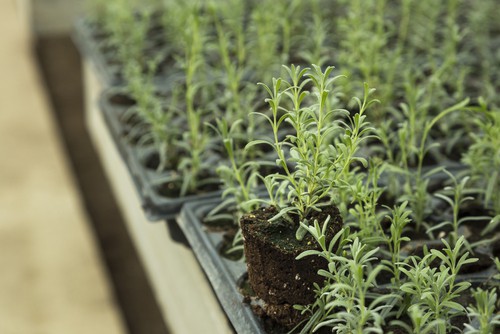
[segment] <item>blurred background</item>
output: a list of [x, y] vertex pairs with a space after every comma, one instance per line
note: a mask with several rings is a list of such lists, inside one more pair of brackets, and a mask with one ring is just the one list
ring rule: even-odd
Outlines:
[[80, 58], [71, 39], [73, 20], [82, 12], [83, 0], [2, 0], [0, 4], [0, 247], [0, 333], [111, 333], [168, 333], [141, 264], [129, 237], [85, 128], [83, 117], [82, 83]]

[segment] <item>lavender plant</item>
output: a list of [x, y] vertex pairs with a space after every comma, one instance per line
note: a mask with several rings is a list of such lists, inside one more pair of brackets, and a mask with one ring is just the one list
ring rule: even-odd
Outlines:
[[408, 310], [408, 315], [412, 324], [409, 324], [400, 320], [394, 320], [390, 323], [397, 328], [401, 328], [403, 330], [408, 334], [432, 334], [436, 332], [436, 329], [447, 325], [444, 319], [432, 319], [432, 314], [427, 312], [423, 311], [419, 305], [412, 305]]
[[279, 69], [281, 56], [278, 47], [280, 43], [280, 35], [279, 30], [280, 26], [276, 18], [282, 14], [276, 11], [279, 1], [267, 0], [263, 0], [259, 6], [255, 6], [253, 11], [251, 12], [248, 27], [249, 34], [254, 37], [249, 42], [249, 66], [256, 74], [258, 78], [266, 78], [271, 68], [271, 74]]
[[480, 105], [479, 109], [484, 115], [476, 120], [481, 131], [478, 133], [470, 133], [473, 143], [463, 157], [464, 163], [468, 165], [471, 173], [471, 181], [479, 190], [485, 206], [492, 209], [495, 215], [500, 215], [500, 124], [500, 111], [488, 111], [485, 100], [481, 99], [479, 101]]
[[[221, 61], [222, 67], [220, 70], [222, 87], [228, 99], [222, 102], [225, 108], [224, 113], [224, 117], [234, 121], [247, 115], [241, 115], [241, 110], [245, 110], [246, 105], [243, 105], [242, 100], [245, 93], [243, 90], [243, 79], [247, 57], [247, 43], [243, 25], [245, 18], [245, 7], [243, 3], [239, 1], [230, 1], [224, 6], [213, 4], [211, 8], [212, 14], [217, 36], [217, 50]], [[232, 14], [224, 13], [219, 12], [223, 10], [231, 10]], [[220, 18], [224, 18], [224, 21]]]
[[[463, 306], [456, 302], [456, 298], [470, 287], [471, 283], [465, 281], [457, 282], [456, 279], [461, 268], [466, 264], [475, 262], [477, 259], [468, 257], [468, 252], [463, 253], [461, 249], [464, 245], [464, 237], [462, 236], [457, 241], [456, 245], [452, 246], [445, 240], [441, 239], [446, 247], [441, 251], [433, 249], [421, 259], [411, 258], [411, 263], [400, 269], [407, 278], [407, 282], [401, 285], [400, 290], [410, 297], [409, 308], [413, 308], [417, 307], [422, 311], [429, 314], [425, 321], [429, 323], [436, 322], [435, 333], [440, 334], [448, 333], [453, 327], [450, 321], [451, 318], [465, 314], [466, 310]], [[430, 265], [435, 259], [443, 263], [437, 268]]]
[[[435, 225], [428, 229], [428, 233], [436, 230], [441, 229], [446, 226], [451, 226], [452, 230], [449, 234], [449, 242], [454, 245], [459, 237], [459, 227], [463, 224], [467, 222], [490, 220], [492, 218], [488, 216], [466, 216], [461, 218], [459, 217], [460, 209], [465, 202], [474, 200], [474, 197], [470, 196], [465, 196], [472, 191], [466, 188], [470, 177], [464, 177], [459, 183], [456, 179], [454, 175], [445, 170], [452, 181], [454, 185], [445, 187], [442, 191], [434, 195], [449, 204], [452, 210], [452, 218], [439, 224]], [[488, 242], [486, 239], [482, 242]], [[465, 245], [468, 245], [467, 241]]]
[[191, 14], [188, 17], [187, 27], [184, 31], [184, 58], [182, 62], [182, 67], [185, 72], [185, 109], [188, 129], [183, 134], [182, 140], [178, 144], [184, 151], [186, 155], [182, 156], [178, 166], [178, 170], [181, 174], [182, 185], [181, 188], [181, 195], [191, 192], [203, 185], [203, 184], [216, 182], [213, 176], [207, 175], [202, 176], [202, 174], [210, 169], [211, 165], [209, 161], [210, 149], [213, 144], [204, 124], [204, 115], [208, 112], [205, 105], [200, 105], [195, 101], [199, 98], [204, 101], [202, 86], [205, 81], [205, 62], [203, 46], [205, 42], [204, 27], [205, 21], [198, 14], [199, 8], [195, 5], [189, 9]]
[[[159, 170], [173, 166], [168, 159], [172, 152], [186, 152], [171, 177], [181, 184], [181, 194], [187, 194], [207, 182], [215, 181], [207, 173], [214, 163], [214, 143], [206, 124], [219, 133], [228, 158], [218, 171], [224, 185], [224, 202], [211, 213], [212, 218], [236, 218], [262, 204], [277, 206], [278, 213], [270, 223], [282, 218], [297, 230], [297, 239], [310, 232], [321, 249], [306, 252], [298, 257], [319, 256], [329, 263], [321, 273], [326, 284], [315, 286], [318, 298], [313, 305], [298, 307], [311, 317], [302, 329], [303, 334], [326, 326], [339, 333], [384, 333], [390, 319], [401, 317], [390, 323], [410, 333], [445, 333], [462, 330], [450, 325], [449, 319], [468, 314], [471, 322], [465, 325], [465, 333], [494, 332], [499, 320], [495, 313], [496, 291], [475, 290], [476, 303], [465, 308], [457, 303], [457, 297], [471, 287], [468, 283], [457, 280], [460, 268], [473, 261], [465, 250], [469, 243], [458, 233], [461, 223], [485, 217], [460, 218], [460, 206], [469, 200], [470, 184], [500, 223], [500, 154], [498, 98], [499, 77], [493, 70], [500, 62], [492, 43], [500, 26], [493, 14], [499, 5], [493, 0], [471, 2], [461, 1], [405, 0], [398, 3], [382, 0], [365, 3], [361, 1], [339, 1], [333, 6], [327, 1], [271, 1], [245, 3], [234, 0], [202, 2], [165, 1], [163, 19], [166, 38], [176, 52], [174, 67], [184, 71], [167, 98], [160, 100], [151, 79], [157, 63], [144, 55], [152, 13], [149, 8], [139, 9], [124, 0], [114, 0], [103, 6], [109, 15], [105, 28], [125, 65], [128, 89], [138, 104], [126, 114], [139, 116], [142, 121], [130, 134], [140, 136], [139, 144], [153, 143], [160, 155]], [[450, 219], [435, 226], [428, 225], [430, 202], [429, 186], [431, 178], [443, 168], [427, 170], [423, 162], [431, 154], [439, 163], [438, 137], [453, 130], [455, 134], [448, 151], [469, 131], [473, 143], [463, 160], [470, 168], [470, 179], [450, 176], [452, 185], [435, 195], [448, 204], [452, 212]], [[443, 250], [432, 250], [420, 258], [403, 254], [402, 245], [410, 240], [405, 233], [411, 225], [418, 232], [452, 228]], [[344, 229], [327, 246], [325, 232], [329, 222], [310, 221], [311, 214], [336, 203], [351, 230]], [[260, 93], [256, 91], [252, 81], [279, 72], [278, 64], [297, 59], [317, 64], [306, 70], [298, 66], [284, 67], [286, 77], [261, 85], [268, 96], [269, 113], [258, 113]], [[378, 136], [382, 143], [386, 165], [361, 158], [359, 152], [365, 143], [376, 139], [367, 117], [378, 125]], [[277, 155], [276, 164], [282, 173], [258, 176], [260, 145], [269, 145]], [[365, 83], [363, 99], [353, 99], [352, 113], [342, 108], [348, 103], [335, 87], [340, 85], [349, 96], [360, 88], [357, 78], [377, 86], [382, 103], [375, 107], [374, 93]], [[323, 67], [332, 58], [341, 64], [341, 73], [349, 74], [351, 80], [339, 83], [332, 67]], [[385, 186], [399, 204], [381, 205], [383, 174], [389, 175]], [[491, 107], [480, 98], [478, 108], [470, 108], [464, 96], [485, 94]], [[273, 138], [258, 138], [259, 121], [269, 122]], [[389, 274], [389, 294], [381, 294], [377, 283], [382, 273]], [[470, 114], [454, 112], [465, 109], [477, 109], [477, 124], [462, 125]], [[264, 183], [270, 199], [263, 200], [254, 195], [259, 181]], [[169, 126], [174, 116], [186, 121], [179, 127]], [[235, 207], [234, 215], [226, 216], [222, 211], [225, 206]], [[251, 140], [245, 151], [239, 150], [245, 137]], [[472, 76], [477, 69], [484, 85]], [[481, 54], [480, 61], [471, 54]], [[403, 313], [409, 321], [403, 323]]]
[[[293, 66], [285, 67], [291, 81], [286, 81], [281, 78], [273, 79], [272, 87], [262, 84], [270, 97], [266, 100], [270, 106], [272, 116], [261, 114], [271, 125], [273, 136], [272, 141], [264, 140], [254, 140], [248, 144], [247, 148], [259, 144], [269, 144], [279, 156], [275, 163], [283, 170], [283, 174], [271, 174], [264, 177], [266, 187], [270, 195], [270, 200], [260, 200], [265, 204], [278, 207], [278, 214], [269, 221], [282, 218], [291, 224], [295, 224], [292, 216], [296, 215], [302, 223], [307, 222], [310, 213], [332, 203], [332, 191], [341, 187], [341, 182], [351, 164], [357, 161], [365, 163], [364, 159], [354, 156], [357, 146], [361, 140], [369, 134], [370, 129], [365, 122], [363, 113], [374, 101], [369, 99], [370, 91], [366, 88], [363, 102], [359, 99], [360, 112], [355, 115], [350, 126], [333, 117], [347, 114], [345, 110], [331, 108], [330, 88], [339, 77], [329, 77], [334, 67], [329, 67], [323, 72], [320, 67], [313, 65], [313, 70]], [[279, 131], [285, 121], [292, 126], [294, 132], [281, 141]], [[335, 147], [329, 140], [340, 131], [346, 131]], [[286, 190], [286, 203], [278, 202], [278, 193]], [[301, 226], [297, 226], [297, 238], [301, 239], [306, 232]], [[306, 85], [312, 85], [313, 90], [307, 90]], [[342, 128], [341, 123], [347, 128]], [[289, 150], [289, 155], [284, 153]]]
[[[462, 101], [442, 111], [439, 114], [425, 122], [422, 133], [418, 137], [417, 143], [413, 144], [409, 141], [399, 143], [405, 161], [402, 161], [402, 169], [391, 165], [389, 168], [403, 174], [405, 179], [404, 186], [404, 195], [401, 200], [408, 201], [413, 212], [416, 231], [421, 231], [423, 226], [428, 225], [425, 221], [428, 212], [430, 197], [427, 190], [430, 177], [443, 169], [443, 167], [438, 167], [424, 172], [423, 167], [424, 158], [431, 149], [440, 145], [435, 142], [429, 145], [428, 142], [430, 132], [437, 122], [453, 112], [465, 109], [469, 102], [469, 98]], [[416, 169], [410, 169], [410, 165], [407, 160], [411, 154], [416, 160]], [[405, 130], [400, 130], [400, 141], [408, 138]], [[383, 135], [380, 137], [387, 137]]]
[[480, 85], [475, 85], [469, 88], [476, 90], [478, 96], [482, 96], [488, 101], [490, 101], [498, 107], [497, 95], [495, 91], [498, 86], [498, 78], [491, 69], [498, 65], [499, 59], [495, 55], [495, 49], [491, 47], [494, 43], [495, 36], [494, 32], [499, 26], [494, 14], [500, 10], [500, 4], [493, 0], [487, 0], [480, 3], [476, 2], [470, 3], [471, 7], [467, 11], [467, 26], [468, 28], [466, 37], [470, 37], [470, 43], [467, 48], [467, 55], [475, 55], [475, 57], [471, 57], [467, 60], [471, 62], [476, 61], [480, 70]]
[[127, 84], [127, 90], [132, 98], [136, 101], [136, 105], [125, 113], [123, 117], [124, 121], [131, 118], [133, 115], [137, 115], [141, 121], [132, 128], [128, 135], [131, 139], [138, 137], [137, 145], [142, 146], [152, 143], [159, 155], [158, 171], [162, 171], [166, 168], [175, 168], [175, 163], [172, 162], [172, 156], [175, 156], [176, 150], [175, 143], [179, 136], [180, 132], [175, 129], [167, 129], [176, 116], [175, 111], [170, 109], [170, 105], [165, 103], [158, 94], [153, 82], [153, 78], [156, 68], [156, 62], [153, 61], [149, 63], [147, 73], [143, 73], [142, 66], [135, 61], [131, 60], [125, 66], [124, 73]]
[[321, 66], [331, 60], [331, 55], [328, 55], [331, 51], [327, 44], [330, 28], [327, 21], [320, 13], [321, 10], [319, 1], [311, 1], [312, 12], [315, 14], [312, 19], [313, 24], [309, 25], [309, 30], [302, 38], [302, 43], [307, 46], [297, 54], [303, 59], [305, 63]]
[[402, 258], [401, 251], [402, 243], [410, 241], [410, 238], [403, 236], [403, 233], [406, 227], [411, 221], [410, 216], [412, 211], [406, 209], [408, 202], [404, 202], [400, 205], [390, 209], [390, 215], [385, 216], [390, 220], [390, 235], [385, 237], [390, 257], [390, 261], [387, 260], [383, 261], [392, 273], [393, 278], [391, 279], [394, 286], [399, 288], [401, 284], [401, 272], [400, 268], [402, 265]]
[[321, 229], [318, 222], [314, 221], [314, 226], [302, 225], [312, 235], [321, 247], [320, 251], [313, 250], [307, 251], [299, 255], [298, 260], [307, 256], [320, 256], [328, 261], [328, 270], [320, 270], [319, 274], [326, 278], [323, 286], [316, 285], [317, 298], [314, 304], [307, 306], [295, 306], [299, 310], [311, 316], [302, 328], [301, 333], [314, 332], [323, 327], [331, 328], [332, 332], [341, 333], [382, 333], [382, 327], [399, 297], [394, 293], [382, 294], [373, 293], [372, 288], [376, 286], [376, 279], [379, 273], [386, 268], [383, 264], [375, 264], [378, 248], [370, 250], [356, 237], [353, 241], [349, 239], [349, 230], [341, 230], [327, 247], [325, 243], [325, 231], [328, 224], [328, 218]]
[[[229, 161], [229, 165], [221, 164], [217, 167], [217, 173], [221, 180], [223, 192], [221, 196], [223, 201], [209, 212], [204, 220], [207, 222], [221, 220], [227, 220], [233, 222], [236, 226], [238, 224], [242, 215], [257, 209], [258, 204], [254, 201], [258, 196], [260, 190], [259, 175], [258, 170], [267, 164], [264, 160], [260, 162], [249, 159], [247, 155], [248, 151], [241, 149], [235, 144], [235, 140], [239, 132], [238, 122], [233, 123], [230, 128], [226, 120], [217, 120], [217, 127], [209, 125], [221, 138]], [[237, 226], [237, 231], [234, 236], [231, 246], [227, 251], [228, 254], [237, 252], [243, 250], [243, 238], [241, 233], [241, 229]]]
[[106, 15], [106, 19], [102, 21], [104, 30], [109, 34], [108, 46], [114, 48], [119, 61], [124, 65], [129, 61], [135, 61], [140, 63], [144, 63], [148, 60], [144, 52], [148, 38], [146, 38], [150, 26], [152, 11], [152, 6], [144, 6], [140, 9], [133, 1], [121, 0], [113, 0], [104, 5], [104, 11]]
[[494, 259], [494, 263], [496, 270], [496, 274], [492, 277], [495, 279], [500, 280], [500, 259], [497, 257], [495, 257]]
[[468, 315], [472, 323], [466, 324], [464, 334], [485, 334], [494, 333], [496, 328], [500, 325], [500, 314], [496, 313], [497, 294], [496, 289], [488, 290], [484, 290], [478, 287], [473, 293], [475, 304], [470, 305], [467, 307]]
[[[351, 200], [350, 209], [348, 210], [349, 214], [344, 217], [345, 225], [355, 227], [357, 232], [356, 234], [363, 243], [370, 245], [377, 245], [385, 241], [385, 232], [382, 226], [382, 221], [384, 217], [384, 210], [380, 210], [379, 199], [385, 190], [379, 184], [381, 174], [383, 171], [381, 167], [381, 162], [375, 162], [371, 160], [368, 163], [368, 169], [365, 174], [355, 170], [349, 173], [357, 177], [355, 181], [346, 180], [350, 186], [346, 189], [350, 194]], [[342, 208], [343, 205], [338, 205]]]

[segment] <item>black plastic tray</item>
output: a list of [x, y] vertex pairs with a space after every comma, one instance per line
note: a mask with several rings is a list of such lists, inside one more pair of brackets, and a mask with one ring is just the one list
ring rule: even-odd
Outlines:
[[[200, 264], [207, 276], [221, 304], [237, 333], [266, 333], [261, 319], [252, 312], [251, 305], [244, 301], [244, 297], [238, 289], [239, 285], [244, 279], [246, 275], [246, 264], [242, 262], [229, 260], [221, 256], [220, 251], [223, 239], [223, 232], [216, 232], [208, 231], [202, 223], [202, 218], [212, 209], [221, 202], [221, 198], [213, 198], [208, 200], [192, 202], [185, 204], [176, 219]], [[476, 272], [458, 275], [456, 281], [486, 282], [497, 272], [493, 263], [491, 266]], [[492, 253], [489, 247], [480, 247], [479, 251], [487, 255]], [[410, 244], [419, 242], [413, 240]]]
[[145, 214], [150, 221], [164, 220], [174, 218], [179, 212], [184, 204], [188, 202], [202, 200], [220, 196], [223, 192], [219, 190], [196, 195], [190, 195], [173, 198], [166, 197], [159, 194], [157, 188], [163, 179], [172, 172], [167, 170], [162, 172], [158, 172], [144, 167], [144, 162], [151, 153], [151, 149], [145, 148], [137, 148], [127, 147], [128, 164], [130, 172], [133, 178], [142, 201], [142, 204]]

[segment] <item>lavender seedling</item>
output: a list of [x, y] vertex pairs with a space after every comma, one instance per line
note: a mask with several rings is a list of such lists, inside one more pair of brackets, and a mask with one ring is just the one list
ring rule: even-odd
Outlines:
[[[416, 231], [420, 231], [425, 224], [425, 211], [428, 206], [429, 198], [427, 189], [428, 187], [429, 177], [443, 169], [442, 167], [438, 167], [427, 172], [423, 173], [423, 165], [424, 159], [429, 150], [439, 145], [435, 143], [427, 145], [427, 141], [431, 130], [437, 122], [453, 112], [464, 109], [469, 104], [469, 99], [466, 99], [442, 111], [436, 116], [431, 119], [426, 121], [424, 127], [422, 134], [416, 146], [410, 146], [407, 151], [415, 153], [417, 160], [417, 164], [415, 172], [409, 169], [403, 170], [406, 181], [404, 186], [405, 194], [402, 199], [408, 201], [414, 214]], [[402, 146], [408, 143], [401, 143]]]
[[368, 170], [366, 174], [353, 171], [351, 173], [358, 176], [355, 182], [350, 182], [350, 186], [348, 190], [352, 198], [348, 216], [344, 219], [347, 226], [354, 225], [358, 230], [357, 234], [362, 242], [371, 245], [376, 245], [385, 241], [385, 233], [381, 224], [384, 214], [383, 210], [380, 210], [379, 204], [379, 200], [384, 190], [379, 184], [380, 176], [383, 171], [380, 166], [380, 162], [375, 162], [370, 160], [368, 163]]
[[494, 262], [496, 269], [496, 273], [493, 277], [494, 279], [499, 280], [500, 280], [500, 259], [497, 257], [494, 258]]
[[157, 167], [157, 171], [161, 171], [168, 167], [172, 169], [176, 167], [172, 159], [176, 151], [175, 142], [180, 133], [174, 128], [167, 128], [175, 116], [175, 110], [170, 109], [170, 105], [166, 105], [158, 95], [153, 83], [153, 75], [156, 69], [156, 61], [149, 62], [147, 73], [143, 73], [142, 66], [131, 59], [125, 67], [124, 72], [127, 84], [127, 90], [132, 98], [136, 101], [136, 105], [125, 113], [123, 117], [125, 121], [136, 114], [142, 121], [132, 128], [128, 136], [132, 139], [139, 136], [138, 145], [141, 146], [152, 143], [159, 155], [159, 163]]
[[302, 43], [307, 46], [298, 55], [307, 63], [313, 63], [321, 66], [330, 60], [330, 55], [328, 55], [329, 48], [327, 46], [327, 41], [330, 29], [326, 20], [320, 15], [319, 11], [322, 10], [319, 7], [318, 1], [312, 1], [311, 4], [314, 15], [313, 16], [313, 24], [309, 25], [310, 31], [305, 34]]
[[[294, 306], [304, 313], [309, 313], [310, 317], [302, 329], [301, 333], [313, 332], [323, 327], [328, 327], [337, 333], [382, 333], [382, 327], [399, 297], [394, 294], [376, 294], [370, 291], [376, 284], [377, 275], [385, 268], [382, 264], [374, 265], [378, 248], [370, 250], [356, 238], [350, 242], [348, 237], [349, 231], [344, 229], [338, 233], [327, 248], [325, 244], [325, 231], [328, 219], [320, 230], [317, 220], [313, 226], [304, 226], [314, 237], [321, 247], [322, 251], [307, 251], [299, 255], [298, 259], [308, 256], [318, 255], [328, 260], [328, 270], [320, 270], [319, 274], [326, 278], [324, 287], [316, 286], [317, 299], [314, 304], [307, 306]], [[337, 248], [337, 252], [343, 255], [336, 255], [333, 247]]]
[[192, 6], [190, 16], [189, 14], [187, 27], [184, 32], [185, 36], [184, 47], [184, 59], [182, 65], [185, 72], [185, 107], [188, 129], [183, 135], [182, 141], [177, 144], [187, 153], [187, 156], [183, 156], [179, 162], [178, 169], [182, 176], [181, 196], [193, 191], [205, 183], [215, 183], [214, 179], [210, 177], [204, 176], [202, 181], [202, 173], [210, 169], [210, 163], [208, 159], [210, 152], [211, 141], [207, 131], [204, 125], [204, 115], [207, 111], [206, 106], [197, 104], [196, 101], [204, 91], [201, 90], [205, 72], [205, 63], [203, 46], [205, 41], [204, 26], [204, 21], [198, 14], [199, 6]]
[[279, 69], [280, 57], [278, 47], [280, 43], [279, 24], [275, 19], [281, 15], [275, 10], [280, 7], [278, 1], [270, 0], [263, 0], [252, 10], [248, 29], [249, 33], [253, 38], [249, 40], [249, 52], [248, 56], [249, 62], [249, 66], [256, 74], [258, 79], [264, 77], [270, 72], [273, 73]]
[[[249, 160], [247, 156], [247, 151], [238, 148], [235, 144], [235, 138], [239, 131], [238, 122], [236, 122], [229, 128], [226, 119], [217, 120], [217, 127], [209, 125], [221, 138], [229, 161], [229, 165], [221, 164], [217, 167], [217, 172], [221, 180], [223, 192], [221, 196], [224, 200], [208, 213], [205, 221], [214, 221], [220, 219], [226, 219], [235, 222], [237, 225], [242, 215], [257, 209], [258, 203], [254, 201], [257, 197], [259, 182], [259, 178], [258, 169], [266, 163]], [[226, 253], [232, 253], [243, 249], [241, 230], [238, 225], [238, 230], [233, 239], [232, 246]]]
[[[231, 97], [226, 101], [222, 102], [225, 106], [224, 117], [232, 121], [245, 117], [241, 112], [246, 109], [242, 102], [243, 77], [247, 60], [247, 43], [243, 25], [245, 8], [242, 2], [238, 1], [232, 1], [224, 6], [231, 8], [232, 15], [221, 15], [220, 10], [229, 10], [219, 5], [212, 4], [211, 9], [217, 37], [217, 50], [222, 64], [221, 73], [221, 82], [226, 92], [224, 95]], [[220, 17], [224, 17], [224, 22]]]
[[[441, 251], [433, 249], [422, 258], [418, 260], [414, 257], [411, 258], [412, 263], [400, 268], [409, 281], [400, 286], [401, 291], [411, 298], [410, 302], [408, 306], [417, 307], [431, 316], [426, 320], [430, 322], [444, 320], [435, 327], [436, 334], [446, 334], [452, 327], [449, 320], [453, 317], [465, 314], [465, 308], [454, 300], [472, 284], [465, 281], [457, 282], [456, 279], [461, 268], [466, 264], [475, 262], [477, 259], [468, 257], [468, 252], [463, 253], [462, 248], [464, 245], [464, 238], [463, 236], [458, 239], [456, 244], [452, 247], [446, 240], [442, 239], [445, 248]], [[439, 268], [433, 268], [429, 265], [435, 260], [443, 261]]]
[[463, 158], [464, 163], [468, 165], [471, 173], [471, 181], [478, 189], [482, 189], [481, 194], [485, 207], [491, 208], [496, 215], [500, 216], [500, 111], [495, 110], [489, 111], [484, 100], [480, 99], [480, 104], [479, 111], [483, 113], [482, 117], [477, 120], [478, 126], [482, 131], [476, 134], [471, 132], [473, 143], [465, 154]]
[[124, 0], [115, 0], [107, 3], [105, 8], [106, 18], [103, 22], [104, 26], [104, 30], [110, 34], [108, 41], [109, 45], [115, 48], [118, 59], [122, 64], [127, 64], [128, 61], [135, 61], [142, 63], [147, 60], [144, 51], [146, 46], [147, 38], [146, 38], [150, 25], [152, 12], [152, 8], [148, 6], [143, 6], [140, 11], [133, 2]]
[[399, 288], [401, 284], [401, 270], [400, 270], [402, 258], [401, 253], [401, 243], [410, 241], [410, 238], [402, 236], [407, 225], [411, 222], [410, 216], [412, 212], [406, 208], [408, 203], [409, 202], [404, 202], [400, 205], [390, 209], [390, 215], [385, 216], [389, 219], [391, 224], [390, 227], [390, 236], [386, 237], [386, 241], [388, 248], [388, 252], [390, 255], [390, 261], [383, 261], [393, 274], [393, 283], [395, 287]]
[[440, 328], [447, 325], [446, 324], [444, 319], [432, 319], [432, 313], [424, 312], [419, 305], [412, 305], [408, 310], [408, 315], [411, 321], [411, 324], [407, 324], [407, 323], [400, 320], [395, 320], [391, 321], [391, 325], [396, 326], [403, 329], [407, 334], [433, 334], [436, 332], [436, 328]]
[[[286, 203], [277, 203], [272, 200], [278, 197], [272, 194], [271, 199], [262, 203], [278, 206], [278, 214], [270, 220], [274, 221], [282, 217], [291, 224], [295, 224], [290, 215], [297, 215], [300, 223], [306, 223], [310, 212], [321, 211], [321, 207], [332, 203], [332, 190], [339, 188], [347, 170], [354, 161], [366, 162], [362, 159], [354, 156], [355, 150], [362, 138], [368, 135], [369, 129], [365, 126], [363, 114], [372, 102], [369, 98], [369, 92], [365, 91], [364, 101], [359, 100], [360, 112], [353, 117], [351, 126], [333, 118], [338, 114], [346, 114], [346, 110], [332, 109], [329, 105], [329, 97], [331, 86], [338, 77], [330, 78], [333, 67], [328, 67], [324, 72], [317, 66], [313, 64], [313, 70], [292, 66], [291, 68], [285, 67], [290, 77], [290, 82], [280, 79], [274, 79], [271, 87], [261, 84], [271, 96], [266, 100], [271, 108], [272, 117], [260, 113], [271, 125], [273, 136], [272, 141], [264, 140], [256, 140], [249, 143], [246, 148], [259, 144], [270, 145], [278, 155], [277, 165], [283, 170], [283, 174], [272, 174], [265, 177], [265, 185], [270, 193], [287, 189]], [[285, 121], [293, 127], [295, 133], [287, 135], [284, 140], [280, 140], [279, 131]], [[346, 134], [336, 146], [329, 144], [333, 135], [342, 129], [341, 124], [345, 126]], [[301, 226], [297, 226], [297, 238], [301, 240], [306, 231]], [[313, 91], [304, 89], [309, 83], [314, 87]], [[287, 109], [285, 103], [289, 103], [291, 107]], [[289, 150], [289, 156], [285, 155], [285, 150]]]
[[[453, 182], [453, 186], [448, 186], [444, 188], [442, 192], [436, 194], [434, 195], [449, 204], [452, 210], [452, 221], [445, 221], [428, 229], [428, 233], [446, 226], [451, 226], [452, 230], [449, 234], [449, 240], [451, 244], [455, 244], [459, 236], [459, 227], [466, 222], [490, 220], [492, 218], [488, 216], [468, 216], [460, 218], [459, 215], [461, 206], [468, 201], [474, 200], [474, 197], [470, 196], [466, 196], [466, 194], [472, 192], [466, 188], [469, 177], [464, 177], [459, 183], [452, 174], [445, 170], [445, 171]], [[484, 240], [479, 243], [486, 243], [490, 240]], [[470, 246], [466, 240], [466, 245], [470, 247]], [[475, 243], [475, 247], [479, 244]]]
[[497, 294], [496, 289], [489, 290], [483, 290], [478, 287], [473, 293], [475, 304], [469, 305], [467, 308], [469, 318], [471, 321], [475, 320], [475, 321], [465, 325], [464, 334], [486, 334], [495, 333], [495, 329], [500, 325], [500, 314], [496, 308], [497, 298]]

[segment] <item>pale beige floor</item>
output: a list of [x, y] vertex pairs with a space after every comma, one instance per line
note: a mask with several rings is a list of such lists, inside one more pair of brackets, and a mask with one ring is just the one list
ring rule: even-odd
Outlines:
[[122, 322], [112, 299], [108, 284], [72, 180], [51, 118], [47, 100], [40, 82], [29, 46], [27, 29], [16, 13], [15, 0], [0, 0], [0, 334], [9, 334], [124, 333]]

